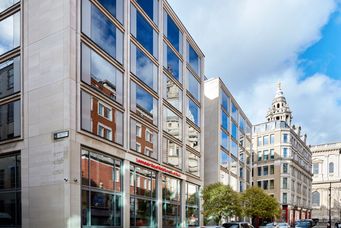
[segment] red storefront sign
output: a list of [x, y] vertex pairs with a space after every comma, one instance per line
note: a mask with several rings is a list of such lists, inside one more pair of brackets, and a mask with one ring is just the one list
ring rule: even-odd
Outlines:
[[143, 165], [147, 166], [156, 170], [176, 176], [181, 177], [181, 174], [177, 172], [161, 166], [144, 160], [137, 158], [136, 157], [136, 162]]

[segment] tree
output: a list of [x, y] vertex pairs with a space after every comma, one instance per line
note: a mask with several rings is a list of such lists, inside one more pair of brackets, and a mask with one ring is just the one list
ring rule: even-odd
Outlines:
[[220, 222], [222, 218], [226, 218], [232, 216], [240, 216], [242, 211], [240, 201], [240, 197], [238, 193], [233, 190], [230, 186], [227, 186], [221, 183], [216, 183], [204, 187], [202, 193], [203, 201], [203, 214], [206, 218], [210, 217], [214, 219], [216, 223]]
[[243, 192], [241, 198], [241, 202], [243, 209], [243, 215], [248, 216], [246, 217], [259, 218], [268, 219], [277, 218], [280, 216], [281, 208], [280, 210], [280, 205], [277, 200], [273, 197], [270, 196], [260, 188], [256, 187], [252, 187], [247, 189], [244, 193]]

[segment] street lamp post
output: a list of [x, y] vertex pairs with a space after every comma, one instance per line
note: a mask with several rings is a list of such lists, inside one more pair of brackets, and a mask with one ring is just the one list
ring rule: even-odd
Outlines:
[[329, 225], [329, 228], [331, 227], [331, 186], [332, 182], [328, 183], [330, 184], [329, 189], [329, 223], [328, 221]]

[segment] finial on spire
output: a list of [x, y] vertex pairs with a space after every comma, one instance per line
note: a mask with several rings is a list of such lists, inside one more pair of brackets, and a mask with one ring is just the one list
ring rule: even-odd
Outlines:
[[277, 84], [278, 90], [281, 90], [281, 82], [279, 80]]
[[280, 80], [277, 84], [277, 89], [275, 98], [280, 97], [284, 96], [283, 95], [283, 92], [281, 88], [281, 84]]

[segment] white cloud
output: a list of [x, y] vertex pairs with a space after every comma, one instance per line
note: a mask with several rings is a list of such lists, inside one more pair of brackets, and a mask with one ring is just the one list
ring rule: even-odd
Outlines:
[[283, 81], [285, 94], [293, 112], [294, 122], [301, 124], [303, 129], [306, 129], [311, 144], [322, 143], [329, 141], [341, 141], [341, 127], [338, 123], [338, 116], [341, 116], [340, 97], [336, 91], [341, 91], [340, 81], [335, 81], [324, 75], [313, 75], [302, 81], [303, 73], [297, 68], [297, 55], [302, 51], [320, 39], [321, 28], [326, 24], [330, 15], [337, 8], [334, 0], [261, 0], [257, 1], [251, 0], [169, 0], [173, 8], [198, 44], [206, 55], [206, 67], [205, 72], [207, 77], [221, 76], [253, 123], [265, 122], [265, 115], [275, 93], [275, 83], [279, 80]]

